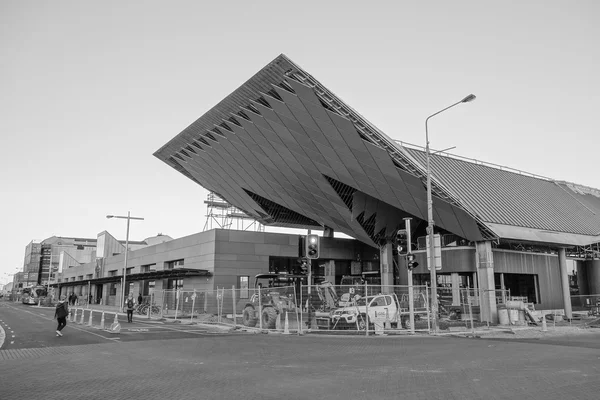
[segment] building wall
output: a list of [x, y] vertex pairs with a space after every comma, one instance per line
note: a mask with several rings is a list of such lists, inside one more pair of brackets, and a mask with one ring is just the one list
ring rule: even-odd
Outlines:
[[[534, 274], [538, 276], [540, 303], [535, 306], [539, 309], [558, 309], [563, 308], [562, 291], [557, 255], [547, 254], [522, 252], [507, 250], [493, 249], [494, 273], [529, 274]], [[437, 273], [476, 272], [475, 248], [469, 247], [442, 248], [442, 270]], [[414, 253], [419, 266], [412, 271], [417, 274], [430, 274], [427, 268], [426, 251], [421, 250]], [[402, 257], [400, 267], [400, 284], [407, 285], [406, 263]]]
[[[299, 258], [299, 241], [300, 235], [260, 232], [228, 230], [216, 230], [215, 257], [215, 276], [214, 287], [225, 288], [238, 287], [238, 276], [250, 276], [250, 287], [254, 286], [254, 276], [261, 273], [269, 273], [269, 260], [270, 256]], [[379, 258], [379, 250], [352, 239], [332, 238], [320, 237], [320, 255], [319, 264], [323, 260], [373, 260]]]
[[515, 251], [494, 249], [493, 253], [494, 257], [494, 269], [495, 273], [536, 274], [538, 278], [538, 283], [540, 299], [540, 303], [536, 305], [536, 309], [560, 309], [564, 308], [562, 296], [562, 287], [557, 255], [536, 253], [519, 252]]

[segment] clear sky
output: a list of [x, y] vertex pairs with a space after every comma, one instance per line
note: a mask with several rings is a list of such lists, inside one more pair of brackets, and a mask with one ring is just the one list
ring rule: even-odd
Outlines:
[[2, 225], [0, 232], [0, 284], [22, 266], [26, 244], [55, 235], [95, 238], [103, 229], [124, 240], [125, 220], [106, 220], [106, 214], [143, 216], [147, 220], [132, 222], [131, 239], [137, 241], [160, 232], [178, 238], [204, 229], [206, 191], [151, 155], [279, 54], [284, 53], [392, 138], [424, 145], [424, 118], [473, 92], [478, 100], [443, 113], [430, 122], [431, 147], [441, 149], [456, 146], [454, 153], [600, 189], [598, 169], [598, 110], [600, 106], [599, 1], [324, 1], [285, 2], [281, 1], [0, 1], [0, 162]]

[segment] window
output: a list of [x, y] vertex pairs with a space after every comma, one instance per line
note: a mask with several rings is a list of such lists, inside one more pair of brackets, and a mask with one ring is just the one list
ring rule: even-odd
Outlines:
[[109, 287], [109, 295], [113, 296], [116, 295], [116, 289], [117, 291], [116, 284], [117, 283], [111, 283]]
[[92, 279], [93, 278], [93, 274], [87, 274], [86, 277], [86, 279]]
[[108, 276], [111, 277], [118, 275], [117, 274], [117, 270], [112, 270], [111, 272], [110, 270]]
[[134, 267], [130, 267], [132, 268], [127, 268], [126, 271], [126, 275], [130, 275], [133, 271]]
[[151, 264], [147, 265], [144, 265], [140, 267], [140, 272], [145, 273], [145, 272], [149, 272], [155, 270], [156, 270], [156, 264]]
[[167, 288], [168, 289], [173, 289], [175, 290], [184, 288], [183, 287], [183, 279], [178, 279], [174, 278], [172, 279], [168, 279]]
[[182, 267], [184, 264], [184, 259], [179, 259], [181, 260], [176, 260], [167, 262], [166, 265], [166, 269], [173, 269], [178, 267]]
[[241, 300], [242, 299], [248, 299], [249, 297], [249, 276], [239, 276], [238, 279], [238, 287], [240, 290], [239, 295]]

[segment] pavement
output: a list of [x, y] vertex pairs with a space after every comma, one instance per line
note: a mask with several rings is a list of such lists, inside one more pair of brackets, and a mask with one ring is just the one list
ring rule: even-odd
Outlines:
[[[148, 329], [148, 331], [123, 331], [115, 341], [89, 333], [104, 334], [99, 330], [69, 323], [62, 338], [53, 336], [54, 322], [28, 308], [0, 303], [0, 325], [15, 335], [13, 346], [21, 341], [26, 346], [12, 349], [5, 344], [0, 351], [0, 399], [9, 400], [26, 397], [50, 399], [142, 399], [147, 400], [171, 398], [220, 399], [428, 399], [584, 399], [597, 399], [600, 387], [600, 329], [592, 329], [576, 334], [530, 337], [515, 338], [517, 334], [496, 337], [412, 336], [385, 336], [261, 335], [209, 334], [185, 331], [199, 329], [193, 325], [132, 323], [127, 329]], [[534, 332], [524, 329], [517, 332]]]

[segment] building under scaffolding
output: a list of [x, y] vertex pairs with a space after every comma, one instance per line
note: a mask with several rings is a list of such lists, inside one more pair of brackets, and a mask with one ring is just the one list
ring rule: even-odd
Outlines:
[[233, 206], [218, 196], [213, 192], [209, 192], [206, 202], [204, 202], [207, 206], [206, 222], [203, 230], [205, 231], [217, 228], [220, 229], [231, 229], [249, 231], [264, 232], [264, 226], [254, 218], [248, 215], [241, 210]]

